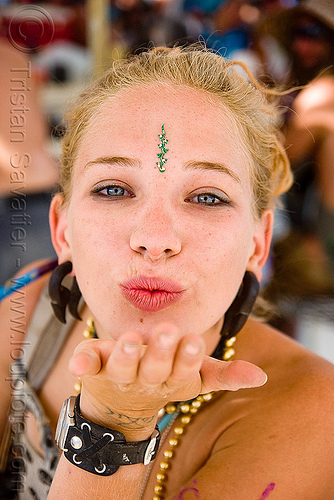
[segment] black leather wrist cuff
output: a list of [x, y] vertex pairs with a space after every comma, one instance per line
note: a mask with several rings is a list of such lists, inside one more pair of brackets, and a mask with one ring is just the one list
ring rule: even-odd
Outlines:
[[160, 434], [157, 426], [150, 439], [137, 442], [126, 442], [125, 436], [120, 432], [109, 429], [94, 423], [86, 419], [81, 415], [79, 407], [80, 395], [76, 398], [73, 396], [66, 401], [59, 419], [56, 434], [56, 441], [58, 445], [64, 452], [66, 458], [73, 464], [87, 471], [95, 474], [107, 476], [115, 473], [121, 465], [128, 465], [140, 463], [147, 464], [155, 458], [158, 448], [160, 440]]

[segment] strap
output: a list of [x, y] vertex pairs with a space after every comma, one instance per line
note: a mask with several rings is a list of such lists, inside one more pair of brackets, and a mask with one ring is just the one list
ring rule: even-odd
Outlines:
[[[89, 472], [100, 475], [111, 475], [115, 473], [121, 465], [128, 465], [140, 463], [147, 465], [155, 458], [158, 448], [160, 440], [160, 433], [157, 426], [150, 439], [137, 442], [126, 442], [125, 436], [120, 432], [106, 428], [88, 420], [81, 415], [79, 407], [80, 395], [76, 398], [73, 396], [65, 402], [66, 407], [65, 412], [65, 421], [60, 421], [60, 426], [67, 422], [65, 429], [66, 435], [65, 442], [58, 438], [58, 429], [56, 439], [60, 446], [64, 451], [65, 457], [73, 464]], [[63, 433], [61, 430], [59, 436]]]
[[58, 260], [52, 260], [41, 266], [31, 270], [24, 274], [12, 278], [7, 281], [4, 285], [0, 287], [0, 301], [6, 297], [17, 291], [28, 284], [36, 280], [44, 274], [53, 270], [57, 265]]
[[73, 325], [75, 319], [68, 315], [66, 324], [60, 323], [55, 317], [50, 302], [47, 285], [43, 290], [38, 304], [31, 321], [25, 339], [25, 352], [22, 360], [30, 386], [36, 391], [40, 389], [52, 368]]

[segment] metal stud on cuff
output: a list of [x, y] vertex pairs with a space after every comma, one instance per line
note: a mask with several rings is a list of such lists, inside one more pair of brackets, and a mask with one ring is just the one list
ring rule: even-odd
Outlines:
[[144, 460], [143, 461], [144, 465], [148, 465], [154, 457], [156, 453], [156, 449], [157, 441], [160, 437], [160, 433], [159, 431], [155, 431], [155, 435], [153, 436], [152, 434], [151, 439], [151, 440], [148, 445], [144, 456]]

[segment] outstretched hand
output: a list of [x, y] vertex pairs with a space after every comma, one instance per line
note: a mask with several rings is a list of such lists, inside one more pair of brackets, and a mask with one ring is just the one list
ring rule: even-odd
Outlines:
[[200, 335], [190, 334], [182, 336], [176, 327], [170, 324], [160, 324], [144, 346], [141, 335], [136, 332], [126, 332], [117, 341], [93, 339], [85, 341], [78, 345], [70, 361], [69, 368], [73, 375], [81, 378], [83, 385], [81, 400], [81, 409], [86, 416], [107, 427], [117, 428], [123, 432], [125, 428], [132, 431], [148, 429], [154, 427], [158, 411], [169, 401], [179, 401], [191, 399], [199, 394], [219, 390], [235, 391], [242, 388], [258, 387], [266, 383], [266, 375], [259, 367], [244, 361], [236, 361], [226, 362], [213, 359], [206, 355], [204, 339]]

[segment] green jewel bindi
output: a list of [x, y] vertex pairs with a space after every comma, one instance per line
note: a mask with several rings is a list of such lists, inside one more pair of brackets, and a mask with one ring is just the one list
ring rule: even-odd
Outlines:
[[156, 162], [160, 172], [164, 172], [166, 170], [164, 165], [167, 161], [166, 157], [165, 159], [165, 154], [169, 151], [166, 148], [168, 141], [165, 134], [164, 123], [162, 126], [162, 133], [158, 135], [160, 140], [159, 146], [160, 152], [161, 153], [157, 153], [159, 160], [160, 161]]

